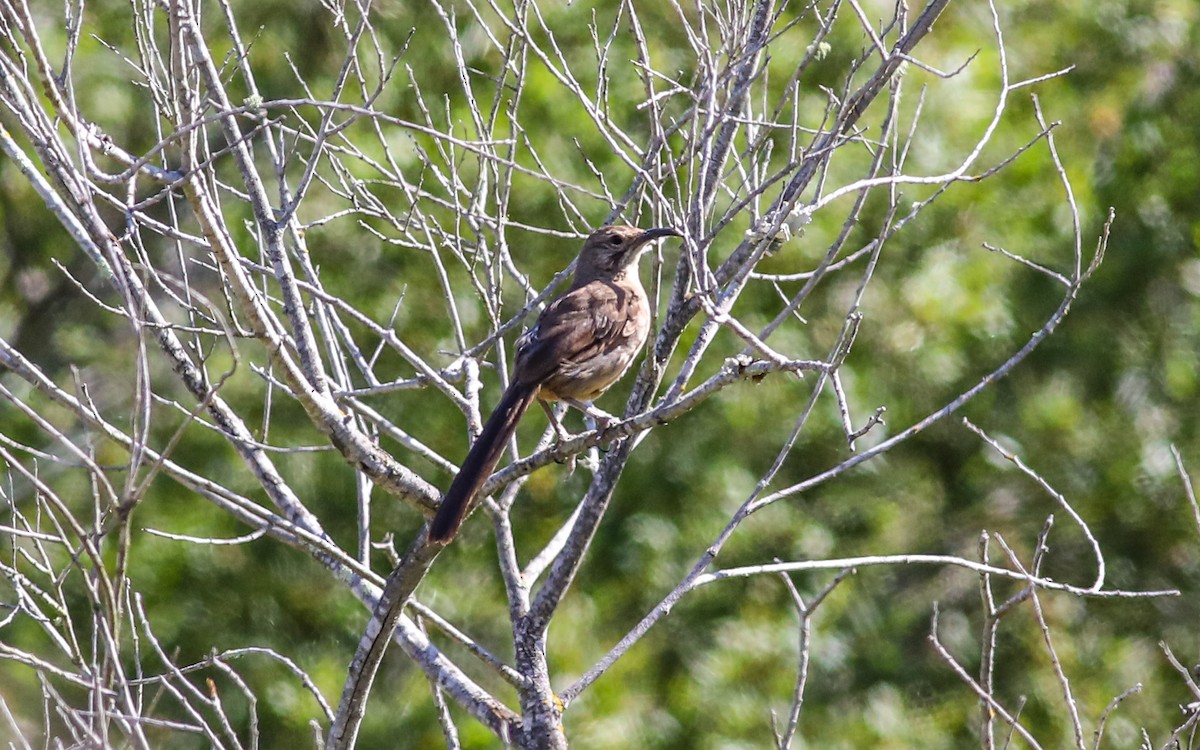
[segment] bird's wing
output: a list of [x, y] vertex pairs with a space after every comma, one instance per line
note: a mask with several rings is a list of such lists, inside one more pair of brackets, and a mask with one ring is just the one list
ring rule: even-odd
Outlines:
[[630, 292], [610, 282], [593, 281], [568, 292], [553, 302], [541, 315], [536, 325], [518, 341], [514, 376], [529, 384], [541, 384], [566, 366], [606, 354], [609, 350], [625, 344], [638, 328], [631, 315], [638, 301], [633, 299]]

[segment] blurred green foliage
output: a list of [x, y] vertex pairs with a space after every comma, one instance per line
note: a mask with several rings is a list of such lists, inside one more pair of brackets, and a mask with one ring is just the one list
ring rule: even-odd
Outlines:
[[[1080, 206], [1084, 247], [1092, 248], [1110, 205], [1117, 214], [1107, 260], [1058, 332], [1014, 372], [968, 405], [964, 414], [1009, 446], [1072, 501], [1106, 549], [1110, 586], [1181, 589], [1183, 596], [1151, 602], [1082, 600], [1056, 594], [1041, 599], [1082, 714], [1092, 722], [1112, 697], [1139, 681], [1145, 689], [1119, 709], [1107, 727], [1112, 746], [1131, 746], [1143, 724], [1161, 742], [1188, 694], [1154, 644], [1165, 639], [1186, 660], [1198, 660], [1200, 546], [1169, 447], [1200, 473], [1197, 353], [1200, 348], [1200, 7], [1192, 0], [1005, 3], [1001, 13], [1012, 75], [1024, 79], [1074, 65], [1071, 74], [1036, 86]], [[1039, 145], [991, 180], [952, 188], [887, 245], [867, 299], [861, 336], [844, 372], [851, 401], [863, 411], [886, 404], [889, 430], [899, 430], [941, 405], [1023, 344], [1058, 302], [1053, 283], [980, 247], [984, 241], [1060, 269], [1069, 261], [1073, 228], [1049, 154]], [[659, 429], [635, 454], [581, 576], [550, 632], [550, 659], [562, 685], [593, 663], [683, 576], [773, 459], [807, 390], [781, 377], [728, 390], [679, 422]], [[721, 557], [722, 566], [785, 559], [911, 552], [975, 555], [981, 529], [1000, 534], [1027, 559], [1048, 514], [1057, 515], [1045, 573], [1084, 584], [1095, 571], [1088, 544], [1051, 498], [951, 419], [837, 481], [768, 509], [748, 522]], [[797, 619], [784, 586], [767, 577], [713, 584], [690, 596], [566, 714], [568, 737], [585, 748], [731, 748], [768, 746], [772, 711], [784, 716], [794, 674]], [[940, 602], [943, 639], [970, 671], [978, 670], [979, 581], [960, 571], [912, 567], [862, 570], [840, 585], [818, 613], [798, 747], [955, 748], [977, 744], [978, 705], [927, 643], [932, 601]], [[367, 613], [304, 554], [264, 539], [246, 546], [203, 547], [137, 534], [130, 569], [161, 640], [181, 664], [202, 659], [210, 650], [267, 645], [295, 658], [334, 704]], [[132, 396], [127, 327], [103, 315], [50, 263], [56, 258], [87, 287], [103, 295], [103, 284], [10, 163], [0, 162], [0, 332], [63, 383], [77, 366], [101, 407], [119, 412]], [[986, 5], [956, 1], [918, 54], [923, 61], [949, 71], [983, 48], [961, 75], [944, 81], [910, 66], [901, 119], [912, 116], [918, 87], [928, 85], [911, 171], [931, 173], [954, 165], [990, 118], [999, 81]], [[253, 30], [251, 60], [265, 98], [292, 96], [298, 88], [284, 53], [316, 91], [327, 90], [340, 65], [341, 43], [316, 4], [234, 3], [244, 30]], [[401, 294], [436, 282], [425, 259], [377, 241], [351, 220], [313, 230], [309, 246], [329, 290], [386, 321]], [[417, 80], [439, 119], [468, 123], [441, 21], [431, 5], [381, 2], [381, 30], [408, 67], [377, 105], [400, 118], [422, 119], [408, 84]], [[486, 524], [476, 521], [446, 554], [420, 591], [423, 599], [504, 656], [511, 634]], [[534, 65], [520, 105], [524, 126], [549, 170], [600, 190], [579, 154], [589, 157], [619, 193], [628, 175], [545, 73]], [[1035, 622], [1026, 608], [1000, 630], [998, 696], [1051, 745], [1071, 742], [1062, 701]], [[360, 746], [437, 747], [441, 741], [424, 676], [393, 651], [373, 697]], [[86, 112], [135, 153], [158, 139], [118, 58], [88, 38], [76, 68]], [[353, 481], [344, 462], [329, 452], [280, 458], [283, 471], [339, 542], [354, 543]], [[272, 748], [304, 745], [316, 707], [277, 664], [246, 656], [236, 665], [259, 691], [262, 729]], [[161, 478], [138, 511], [135, 525], [196, 535], [235, 536], [245, 528]], [[515, 511], [519, 539], [528, 547], [552, 533], [585, 483], [552, 466], [532, 476]], [[453, 458], [463, 450], [461, 415], [420, 394], [399, 394], [372, 402]], [[798, 482], [846, 457], [835, 407], [825, 398], [776, 484]], [[184, 464], [259, 499], [252, 480], [220, 438], [193, 431], [175, 457]], [[832, 343], [857, 276], [837, 281], [807, 309], [809, 340], [790, 342], [821, 357]], [[454, 349], [439, 308], [407, 293], [395, 325], [426, 352]], [[543, 17], [582, 72], [592, 52], [587, 4], [545, 3]], [[1019, 90], [983, 163], [995, 163], [1038, 132], [1028, 90]], [[515, 261], [540, 285], [571, 258], [561, 241], [513, 235]], [[569, 228], [554, 194], [520, 179], [511, 221]], [[831, 213], [762, 270], [792, 270], [811, 263], [841, 224]], [[811, 82], [837, 85], [848, 61], [866, 46], [854, 23], [842, 23]], [[643, 9], [657, 60], [686, 62], [668, 6]], [[38, 689], [29, 671], [0, 661], [0, 692], [35, 723]], [[294, 446], [319, 440], [299, 410], [276, 403], [271, 439]], [[223, 393], [255, 423], [259, 389], [252, 352]], [[87, 23], [97, 37], [121, 46], [127, 38], [122, 6], [87, 5]], [[375, 524], [402, 539], [418, 528], [412, 513], [380, 496]], [[464, 14], [461, 37], [469, 64], [491, 71], [497, 55]], [[4, 404], [0, 414], [10, 435], [39, 446], [45, 439]], [[613, 86], [612, 109], [631, 109], [644, 95], [639, 86]], [[747, 297], [737, 312], [753, 323], [771, 314], [770, 299]], [[488, 732], [468, 721], [462, 727], [465, 747], [495, 746]], [[181, 415], [159, 408], [154, 434], [169, 437]], [[806, 597], [821, 589], [829, 574], [796, 577]], [[878, 231], [882, 207], [865, 212], [861, 240]], [[602, 201], [582, 202], [588, 222], [599, 222], [609, 209]], [[449, 478], [417, 458], [411, 465], [441, 487]], [[623, 66], [633, 53], [622, 41], [609, 63]], [[812, 89], [806, 102], [818, 118], [825, 101]], [[205, 25], [219, 40], [222, 20], [212, 12]], [[5, 634], [32, 648], [36, 632]], [[431, 143], [405, 135], [396, 142], [427, 149]], [[905, 197], [922, 201], [930, 191], [914, 185]], [[723, 337], [716, 349], [735, 353], [738, 342]]]

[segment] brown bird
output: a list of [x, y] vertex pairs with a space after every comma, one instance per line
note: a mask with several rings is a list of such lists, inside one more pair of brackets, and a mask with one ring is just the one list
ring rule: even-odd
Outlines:
[[683, 236], [671, 228], [640, 229], [632, 226], [615, 225], [598, 228], [586, 240], [578, 258], [571, 287], [547, 307], [534, 326], [518, 339], [511, 382], [461, 465], [460, 470], [443, 497], [428, 534], [431, 542], [448, 543], [456, 534], [476, 494], [493, 471], [522, 415], [536, 399], [547, 401], [561, 400], [593, 414], [590, 402], [623, 376], [644, 344], [649, 330], [650, 310], [637, 273], [637, 260], [653, 240], [668, 236]]

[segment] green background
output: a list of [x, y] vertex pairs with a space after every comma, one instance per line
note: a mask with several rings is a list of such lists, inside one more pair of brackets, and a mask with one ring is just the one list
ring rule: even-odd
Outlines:
[[[1093, 247], [1110, 206], [1117, 211], [1107, 258], [1059, 330], [1013, 373], [969, 404], [962, 413], [1016, 452], [1070, 500], [1102, 543], [1111, 588], [1181, 590], [1177, 598], [1105, 602], [1047, 593], [1041, 600], [1088, 732], [1109, 699], [1140, 681], [1145, 688], [1119, 708], [1106, 729], [1110, 747], [1133, 746], [1143, 725], [1158, 746], [1178, 723], [1189, 693], [1155, 644], [1165, 640], [1188, 665], [1200, 658], [1200, 542], [1169, 447], [1199, 471], [1197, 348], [1200, 325], [1200, 93], [1200, 8], [1193, 0], [1005, 3], [1000, 13], [1014, 80], [1076, 66], [1070, 74], [1033, 87], [1047, 116], [1080, 207], [1085, 250]], [[1058, 303], [1055, 284], [980, 247], [985, 241], [1066, 272], [1072, 240], [1070, 218], [1048, 153], [1042, 144], [982, 184], [955, 186], [887, 245], [864, 302], [865, 322], [843, 375], [859, 419], [886, 404], [889, 434], [939, 407], [1021, 346]], [[774, 377], [731, 388], [671, 425], [656, 430], [634, 455], [583, 570], [550, 632], [551, 666], [560, 687], [593, 663], [680, 579], [770, 464], [807, 392], [805, 383]], [[1089, 546], [1052, 499], [987, 448], [954, 417], [840, 479], [764, 510], [745, 524], [721, 556], [719, 565], [910, 552], [976, 556], [980, 531], [1001, 535], [1026, 561], [1048, 514], [1057, 515], [1044, 574], [1086, 586], [1095, 574]], [[771, 713], [785, 714], [796, 662], [797, 617], [778, 578], [717, 583], [693, 593], [573, 706], [564, 721], [571, 742], [583, 748], [728, 748], [769, 746]], [[978, 578], [963, 571], [927, 567], [864, 568], [836, 589], [816, 615], [808, 688], [796, 747], [961, 747], [977, 744], [978, 703], [927, 644], [933, 601], [940, 602], [942, 638], [974, 674], [981, 623]], [[366, 611], [304, 554], [267, 540], [237, 547], [203, 547], [137, 534], [130, 569], [160, 639], [188, 664], [216, 650], [264, 644], [296, 659], [335, 705]], [[102, 314], [50, 264], [56, 258], [99, 294], [104, 284], [8, 160], [0, 168], [0, 333], [64, 384], [78, 366], [103, 409], [127, 414], [132, 382], [129, 327]], [[909, 67], [902, 112], [911, 115], [919, 86], [930, 86], [910, 170], [928, 174], [955, 165], [991, 116], [999, 78], [986, 5], [956, 1], [917, 55], [946, 71], [982, 50], [962, 75], [946, 81]], [[397, 329], [423, 353], [454, 347], [435, 300], [422, 294], [432, 276], [423, 255], [379, 243], [351, 219], [315, 229], [307, 239], [327, 287], [384, 322], [404, 290]], [[250, 58], [267, 98], [297, 95], [285, 49], [316, 91], [327, 91], [341, 61], [342, 43], [318, 8], [267, 1], [234, 5], [243, 30], [257, 30]], [[476, 517], [420, 589], [421, 598], [504, 656], [511, 637], [488, 526]], [[996, 694], [1050, 747], [1071, 742], [1064, 704], [1028, 603], [1000, 628]], [[526, 129], [551, 171], [592, 185], [572, 136], [620, 194], [630, 177], [536, 65], [520, 104]], [[375, 690], [360, 747], [437, 747], [441, 741], [425, 678], [395, 649]], [[429, 100], [448, 103], [451, 120], [469, 122], [439, 17], [427, 4], [380, 3], [379, 29], [397, 47], [416, 29], [403, 60]], [[135, 154], [155, 142], [127, 70], [96, 42], [85, 38], [76, 71], [84, 110]], [[247, 656], [236, 664], [256, 691], [265, 745], [289, 748], [307, 743], [316, 705], [277, 664]], [[336, 454], [280, 456], [280, 468], [338, 541], [354, 541], [353, 479]], [[566, 516], [586, 481], [553, 465], [530, 478], [513, 517], [523, 549], [535, 549]], [[247, 530], [161, 477], [136, 514], [135, 525], [195, 535], [234, 536]], [[441, 400], [406, 392], [369, 401], [455, 461], [464, 449], [461, 416]], [[847, 457], [833, 400], [825, 396], [775, 486], [799, 482]], [[788, 349], [814, 358], [826, 355], [859, 276], [852, 272], [833, 279], [803, 312], [812, 324], [789, 335]], [[236, 456], [218, 436], [193, 429], [174, 455], [182, 464], [262, 499]], [[539, 287], [572, 258], [576, 243], [510, 231], [514, 259]], [[844, 217], [831, 210], [760, 269], [783, 273], [810, 268]], [[572, 58], [585, 67], [591, 47], [586, 4], [546, 3], [542, 14]], [[836, 85], [865, 44], [853, 16], [845, 12], [810, 83]], [[1004, 124], [982, 159], [992, 165], [1038, 132], [1029, 90], [1014, 92]], [[690, 76], [682, 35], [665, 5], [643, 10], [656, 58]], [[510, 220], [567, 230], [553, 193], [522, 179]], [[28, 669], [0, 662], [0, 692], [28, 721], [39, 723], [37, 685]], [[271, 438], [286, 446], [320, 442], [299, 409], [283, 405], [272, 416]], [[406, 541], [418, 526], [414, 512], [377, 493], [375, 529]], [[129, 43], [123, 7], [87, 8], [88, 31], [118, 46]], [[261, 383], [245, 365], [222, 393], [256, 425]], [[400, 117], [418, 119], [404, 71], [377, 106]], [[765, 285], [735, 310], [752, 329], [775, 311]], [[47, 441], [8, 405], [0, 404], [6, 432], [35, 446]], [[886, 206], [872, 202], [855, 232], [861, 242], [877, 233]], [[465, 45], [469, 63], [486, 72], [498, 63], [486, 45]], [[464, 718], [464, 746], [494, 747], [492, 735]], [[613, 110], [638, 104], [639, 85], [613, 86]], [[438, 487], [450, 479], [430, 463], [398, 454]], [[0, 637], [36, 650], [37, 632], [13, 626]], [[794, 580], [807, 596], [821, 589], [830, 574], [804, 574]], [[164, 408], [154, 426], [161, 445], [180, 422]], [[87, 503], [83, 478], [63, 473], [60, 487]], [[604, 220], [607, 205], [580, 203], [589, 223]], [[738, 352], [738, 341], [722, 333], [713, 354]], [[619, 385], [602, 405], [617, 410], [628, 389]], [[170, 374], [152, 351], [157, 381], [170, 388]], [[824, 97], [813, 88], [803, 95], [818, 116]], [[617, 41], [614, 67], [632, 56], [626, 41]], [[108, 445], [100, 460], [120, 465], [124, 454]], [[246, 708], [230, 689], [228, 708], [235, 717]], [[730, 250], [738, 232], [729, 231], [713, 251]], [[522, 429], [532, 435], [544, 425], [536, 413]], [[482, 338], [487, 322], [480, 311], [471, 332]], [[384, 363], [382, 373], [404, 376], [402, 365]], [[931, 191], [915, 186], [904, 193], [919, 201]], [[248, 363], [263, 358], [247, 343]]]

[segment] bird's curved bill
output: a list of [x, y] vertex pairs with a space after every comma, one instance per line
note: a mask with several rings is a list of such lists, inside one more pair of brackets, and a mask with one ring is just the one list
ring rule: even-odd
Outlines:
[[638, 245], [647, 243], [660, 238], [669, 236], [680, 237], [684, 236], [679, 231], [673, 228], [653, 228], [644, 231], [638, 238]]

